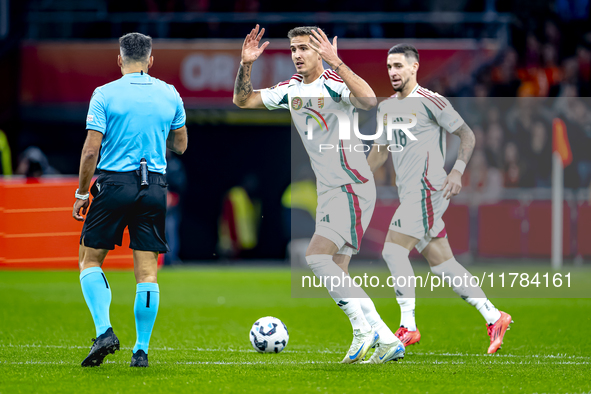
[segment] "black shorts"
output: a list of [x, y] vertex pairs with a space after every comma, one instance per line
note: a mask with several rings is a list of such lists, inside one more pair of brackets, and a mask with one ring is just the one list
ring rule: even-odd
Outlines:
[[83, 226], [80, 243], [92, 248], [113, 250], [115, 245], [121, 246], [124, 229], [129, 227], [131, 249], [142, 251], [168, 252], [169, 250], [165, 235], [165, 223], [167, 196], [166, 175], [149, 172], [149, 186], [140, 187], [140, 176], [135, 172], [115, 172], [101, 171], [99, 176], [94, 186], [93, 199]]

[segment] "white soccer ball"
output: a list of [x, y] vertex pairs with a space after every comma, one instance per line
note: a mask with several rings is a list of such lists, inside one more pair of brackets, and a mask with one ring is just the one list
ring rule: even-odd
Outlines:
[[279, 353], [285, 348], [289, 340], [289, 334], [284, 322], [274, 317], [268, 316], [259, 319], [254, 323], [250, 331], [249, 336], [250, 342], [257, 351], [261, 353]]

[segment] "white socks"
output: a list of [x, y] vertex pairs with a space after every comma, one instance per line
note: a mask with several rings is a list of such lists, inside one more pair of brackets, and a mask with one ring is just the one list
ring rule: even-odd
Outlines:
[[[352, 281], [348, 282], [341, 279], [346, 278], [350, 278], [333, 260], [331, 255], [319, 254], [306, 257], [306, 261], [316, 276], [326, 284], [330, 295], [349, 318], [354, 330], [358, 329], [362, 332], [368, 332], [372, 327], [379, 333], [381, 342], [390, 343], [395, 341], [396, 337], [383, 321], [376, 310], [374, 305], [363, 289], [351, 285]], [[382, 254], [390, 270], [392, 276], [396, 278], [396, 297], [401, 309], [401, 318], [400, 325], [405, 327], [410, 331], [416, 331], [415, 312], [415, 282], [409, 278], [415, 276], [408, 257], [410, 251], [399, 245], [386, 242]], [[453, 258], [437, 266], [431, 268], [432, 272], [443, 279], [461, 297], [480, 312], [488, 324], [494, 324], [500, 317], [500, 313], [488, 299], [480, 287], [470, 285], [471, 274]], [[406, 277], [406, 285], [399, 286], [400, 282], [399, 277]], [[331, 281], [332, 276], [340, 279]]]
[[483, 304], [477, 309], [482, 315], [486, 321], [489, 325], [493, 324], [498, 321], [501, 316], [500, 312], [487, 298]]
[[[367, 332], [373, 327], [379, 335], [382, 343], [389, 344], [395, 342], [397, 339], [393, 333], [383, 321], [377, 311], [372, 301], [367, 295], [363, 289], [352, 286], [343, 285], [330, 289], [331, 282], [329, 278], [327, 282], [329, 292], [332, 297], [350, 319], [353, 329], [359, 329], [363, 332]], [[331, 255], [312, 255], [306, 257], [307, 263], [318, 278], [337, 276], [338, 278], [349, 277], [332, 259]]]
[[367, 296], [363, 298], [359, 298], [358, 300], [360, 303], [363, 312], [368, 322], [376, 331], [379, 335], [381, 343], [388, 344], [394, 343], [397, 339], [394, 334], [390, 329], [383, 321], [378, 313], [372, 300]]
[[[472, 275], [461, 265], [453, 258], [431, 268], [431, 271], [435, 274], [447, 282], [457, 294], [480, 312], [488, 324], [493, 324], [500, 318], [501, 314], [487, 298], [482, 289], [478, 286], [470, 286]], [[473, 283], [477, 283], [475, 280]]]
[[[412, 299], [412, 305], [404, 305], [399, 302], [401, 309], [401, 315], [400, 326], [406, 328], [410, 331], [415, 331], [417, 330], [415, 318], [415, 306], [414, 299]], [[410, 300], [409, 298], [404, 300]]]
[[[415, 312], [415, 282], [408, 279], [414, 276], [414, 272], [409, 259], [409, 250], [397, 244], [385, 242], [382, 254], [393, 277], [397, 278], [395, 284], [396, 297], [401, 309], [401, 318], [400, 325], [405, 327], [410, 331], [416, 331]], [[489, 324], [494, 324], [500, 317], [500, 313], [488, 299], [480, 287], [477, 286], [471, 287], [470, 282], [471, 274], [453, 258], [437, 266], [431, 267], [431, 271], [438, 276], [443, 278], [452, 288], [456, 293], [479, 311], [487, 322]], [[405, 286], [399, 286], [400, 282], [399, 277], [405, 277], [406, 282]], [[454, 282], [455, 277], [460, 277]], [[459, 283], [459, 287], [454, 285]]]
[[[386, 242], [382, 251], [382, 255], [391, 273], [392, 277], [397, 278], [395, 289], [397, 302], [399, 303], [401, 311], [401, 317], [400, 326], [404, 326], [410, 331], [416, 331], [415, 312], [415, 282], [408, 280], [415, 275], [408, 256], [410, 252], [408, 249], [394, 243]], [[404, 282], [405, 286], [399, 286], [399, 282]], [[398, 277], [403, 277], [407, 280], [399, 280]]]
[[359, 288], [352, 286], [348, 286], [347, 282], [339, 281], [340, 286], [331, 286], [338, 281], [331, 281], [331, 277], [343, 278], [347, 276], [344, 272], [333, 260], [331, 255], [321, 254], [316, 255], [306, 256], [306, 260], [309, 266], [317, 277], [327, 284], [327, 289], [334, 300], [350, 319], [353, 329], [358, 329], [362, 332], [366, 332], [371, 330], [371, 326], [368, 322], [362, 309], [359, 294]]

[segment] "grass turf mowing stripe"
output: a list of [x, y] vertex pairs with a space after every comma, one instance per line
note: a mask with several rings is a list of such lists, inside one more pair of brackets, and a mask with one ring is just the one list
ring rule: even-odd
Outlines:
[[[106, 271], [113, 294], [111, 320], [124, 349], [108, 357], [100, 368], [82, 369], [79, 364], [90, 348], [94, 327], [80, 290], [77, 271], [50, 272], [24, 272], [8, 271], [0, 273], [0, 323], [0, 392], [77, 393], [82, 391], [174, 393], [215, 392], [357, 392], [361, 391], [391, 392], [394, 387], [407, 393], [470, 393], [531, 392], [576, 393], [589, 391], [589, 370], [591, 343], [587, 334], [591, 319], [591, 299], [523, 299], [507, 288], [502, 298], [492, 299], [496, 306], [512, 314], [517, 322], [506, 336], [500, 354], [485, 355], [489, 341], [481, 315], [450, 291], [451, 298], [421, 298], [417, 309], [422, 337], [421, 345], [409, 347], [403, 361], [382, 365], [343, 365], [339, 363], [351, 342], [351, 330], [347, 317], [327, 298], [291, 298], [290, 267], [225, 267], [159, 270], [159, 283], [164, 295], [151, 342], [149, 368], [140, 370], [128, 367], [136, 334], [133, 307], [136, 288], [133, 271]], [[252, 349], [247, 337], [253, 322], [266, 314], [283, 320], [291, 333], [287, 350], [279, 354], [259, 354]], [[394, 328], [399, 321], [399, 306], [393, 297], [373, 300], [387, 325]], [[577, 277], [591, 277], [591, 272], [577, 271]], [[352, 273], [359, 274], [360, 268], [352, 263]]]

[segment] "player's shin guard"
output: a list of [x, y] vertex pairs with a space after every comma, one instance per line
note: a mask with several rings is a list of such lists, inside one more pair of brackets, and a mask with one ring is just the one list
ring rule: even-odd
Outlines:
[[395, 286], [396, 297], [401, 309], [401, 320], [400, 325], [405, 327], [411, 331], [416, 331], [415, 312], [415, 287], [416, 283], [414, 277], [414, 271], [409, 259], [409, 250], [397, 244], [386, 242], [382, 251], [382, 255], [390, 271], [393, 278], [395, 278]]
[[94, 321], [97, 338], [108, 330], [111, 326], [109, 315], [109, 310], [112, 297], [111, 290], [105, 275], [100, 267], [93, 267], [83, 270], [80, 274], [80, 280], [83, 294]]
[[367, 321], [362, 310], [359, 300], [359, 291], [353, 287], [343, 283], [343, 279], [346, 275], [342, 269], [334, 262], [331, 255], [319, 254], [315, 255], [306, 256], [306, 261], [313, 272], [325, 285], [331, 296], [337, 304], [349, 318], [354, 330], [358, 329], [362, 332], [366, 332], [371, 330], [371, 326]]
[[137, 286], [134, 308], [136, 328], [137, 338], [136, 343], [133, 349], [133, 353], [135, 353], [141, 349], [148, 355], [148, 351], [149, 343], [159, 306], [159, 287], [157, 283], [138, 283]]
[[478, 278], [470, 279], [474, 277], [468, 271], [453, 258], [431, 268], [431, 271], [436, 275], [444, 279], [449, 286], [461, 297], [478, 310], [489, 324], [494, 324], [502, 315], [487, 298], [482, 289], [476, 285]]

